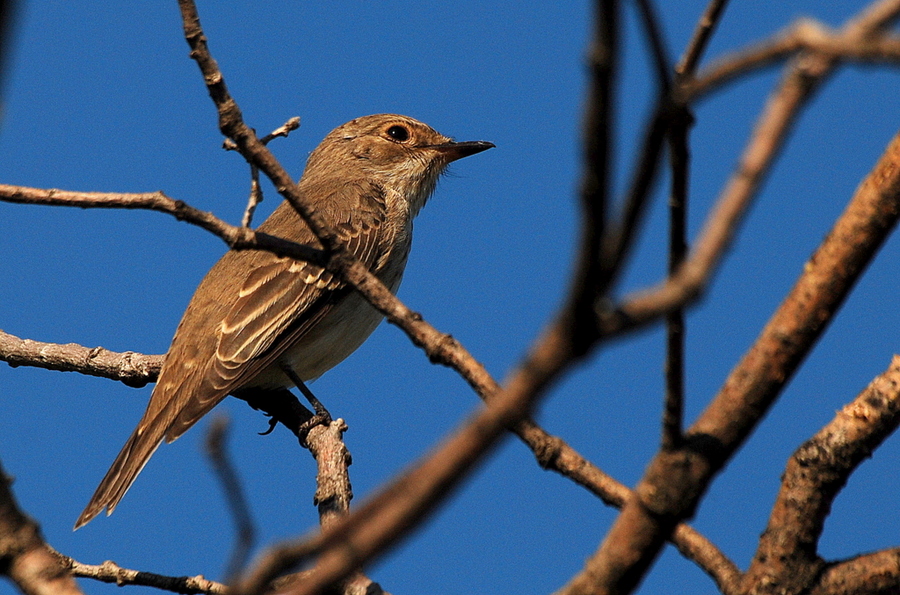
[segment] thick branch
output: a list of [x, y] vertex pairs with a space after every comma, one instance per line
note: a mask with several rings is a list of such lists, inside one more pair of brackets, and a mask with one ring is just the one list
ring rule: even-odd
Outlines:
[[858, 556], [848, 560], [828, 565], [823, 572], [816, 585], [809, 591], [809, 595], [896, 595], [900, 590], [900, 548], [894, 548]]
[[26, 595], [81, 595], [81, 591], [53, 550], [45, 542], [37, 524], [20, 510], [10, 488], [12, 481], [0, 466], [0, 573], [8, 578]]
[[[900, 424], [900, 356], [895, 356], [888, 370], [874, 380], [857, 398], [842, 409], [835, 418], [793, 454], [783, 475], [780, 491], [750, 568], [743, 579], [746, 592], [788, 595], [806, 593], [817, 582], [825, 563], [817, 554], [818, 543], [833, 502], [851, 474]], [[900, 581], [900, 573], [894, 571], [893, 582]]]

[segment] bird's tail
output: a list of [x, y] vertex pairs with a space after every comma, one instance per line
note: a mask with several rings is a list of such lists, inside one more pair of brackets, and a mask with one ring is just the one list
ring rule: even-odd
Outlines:
[[88, 504], [75, 523], [74, 529], [76, 530], [94, 518], [106, 507], [107, 515], [111, 514], [162, 441], [167, 429], [167, 424], [160, 416], [146, 423], [141, 423], [129, 438], [90, 500]]

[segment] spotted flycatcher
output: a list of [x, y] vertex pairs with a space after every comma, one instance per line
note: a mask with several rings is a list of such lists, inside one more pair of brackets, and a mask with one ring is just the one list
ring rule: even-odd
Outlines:
[[[161, 442], [173, 442], [229, 394], [242, 390], [294, 387], [285, 367], [303, 382], [316, 378], [345, 359], [369, 337], [383, 316], [347, 284], [319, 266], [257, 250], [228, 251], [206, 275], [191, 300], [178, 327], [144, 415], [75, 524], [77, 529], [106, 509], [110, 515]], [[487, 142], [455, 142], [415, 119], [384, 113], [355, 119], [333, 130], [311, 154], [299, 186], [302, 194], [340, 236], [349, 250], [394, 293], [399, 286], [410, 249], [413, 219], [432, 193], [441, 174], [449, 163], [495, 146]], [[290, 205], [284, 201], [260, 227], [258, 231], [321, 249], [320, 241]]]

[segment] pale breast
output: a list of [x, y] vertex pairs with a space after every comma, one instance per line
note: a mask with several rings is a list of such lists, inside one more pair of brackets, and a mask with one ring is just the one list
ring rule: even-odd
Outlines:
[[[335, 304], [324, 318], [306, 333], [298, 343], [285, 351], [278, 364], [270, 367], [255, 378], [250, 386], [273, 387], [290, 387], [294, 385], [279, 368], [287, 364], [304, 382], [317, 378], [341, 362], [361, 346], [382, 321], [383, 316], [356, 291], [352, 291]], [[379, 259], [375, 273], [391, 292], [395, 293], [400, 285], [409, 253], [411, 241], [411, 226], [404, 226], [403, 232], [394, 236], [397, 240], [383, 259]]]

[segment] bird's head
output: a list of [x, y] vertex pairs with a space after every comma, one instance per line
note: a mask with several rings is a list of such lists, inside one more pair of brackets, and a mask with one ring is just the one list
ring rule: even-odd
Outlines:
[[433, 191], [439, 177], [450, 162], [495, 147], [492, 143], [481, 141], [458, 142], [441, 134], [429, 126], [410, 117], [393, 114], [379, 114], [357, 118], [340, 126], [329, 133], [309, 158], [305, 174], [332, 178], [365, 176], [399, 192], [408, 199], [415, 214]]

